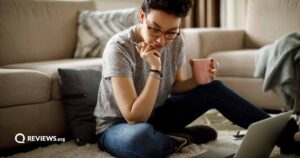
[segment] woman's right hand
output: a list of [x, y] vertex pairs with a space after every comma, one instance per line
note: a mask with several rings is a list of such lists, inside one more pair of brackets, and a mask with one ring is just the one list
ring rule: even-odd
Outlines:
[[151, 45], [144, 42], [140, 42], [136, 47], [137, 51], [139, 52], [140, 56], [144, 60], [150, 65], [151, 69], [157, 70], [161, 70], [161, 65], [160, 52], [152, 46]]

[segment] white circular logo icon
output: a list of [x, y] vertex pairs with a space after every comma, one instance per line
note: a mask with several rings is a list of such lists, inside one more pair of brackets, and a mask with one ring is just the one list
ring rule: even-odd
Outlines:
[[19, 134], [16, 134], [15, 139], [16, 142], [22, 144], [26, 143], [25, 142], [25, 135], [21, 133], [17, 133]]

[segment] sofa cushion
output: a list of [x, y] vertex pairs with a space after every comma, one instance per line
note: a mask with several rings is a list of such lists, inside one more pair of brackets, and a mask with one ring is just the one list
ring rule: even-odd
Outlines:
[[70, 59], [54, 60], [50, 61], [32, 62], [28, 63], [14, 64], [2, 66], [5, 68], [17, 69], [19, 68], [36, 70], [42, 72], [52, 79], [51, 95], [51, 99], [60, 99], [61, 97], [58, 80], [58, 68], [91, 68], [100, 70], [99, 69], [101, 68], [102, 60], [101, 58], [91, 58], [87, 59]]
[[273, 42], [285, 34], [291, 32], [300, 30], [300, 22], [299, 18], [300, 14], [300, 0], [249, 0], [246, 24], [246, 30], [247, 34], [246, 39], [246, 48], [257, 48]]
[[51, 80], [48, 76], [43, 73], [34, 70], [14, 69], [0, 69], [0, 107], [12, 106], [15, 105], [30, 104], [46, 102], [50, 99], [51, 89]]
[[77, 46], [74, 57], [76, 58], [93, 57], [101, 57], [106, 44], [111, 37], [117, 33], [126, 29], [127, 28], [132, 26], [138, 23], [138, 8], [131, 8], [127, 9], [112, 10], [104, 11], [85, 11], [81, 12], [78, 21], [79, 25], [78, 30], [78, 39]]
[[[21, 133], [26, 136], [57, 136], [57, 138], [64, 138], [68, 131], [63, 107], [62, 102], [58, 101], [48, 101], [43, 103], [31, 104], [26, 104], [28, 105], [9, 107], [1, 108], [0, 113], [0, 126], [1, 130], [0, 139], [0, 151], [2, 151], [14, 147], [24, 145], [15, 141], [16, 134]], [[42, 143], [41, 141], [37, 142], [25, 139], [25, 144], [36, 143]], [[30, 157], [44, 157], [40, 154], [36, 154], [36, 156], [31, 155]], [[10, 150], [14, 153], [19, 150]], [[52, 143], [61, 143], [61, 141], [57, 142]], [[1, 158], [3, 153], [1, 152]], [[25, 157], [24, 155], [20, 157]], [[26, 150], [22, 150], [23, 152]], [[64, 140], [67, 141], [67, 139]]]
[[273, 90], [266, 92], [264, 92], [262, 88], [263, 80], [262, 78], [255, 78], [235, 77], [219, 77], [218, 79], [222, 80], [223, 82], [235, 92], [256, 106], [263, 109], [273, 110], [280, 111], [284, 108], [286, 108], [285, 105], [283, 98], [281, 94], [281, 91], [279, 87], [277, 87]]
[[252, 77], [254, 76], [255, 64], [255, 57], [257, 50], [255, 49], [251, 49], [253, 50], [245, 50], [229, 51], [215, 52], [208, 56], [209, 57], [216, 59], [220, 64], [220, 68], [217, 74], [217, 76], [227, 76], [246, 77]]
[[72, 57], [75, 50], [77, 39], [76, 35], [77, 29], [77, 20], [79, 11], [86, 10], [92, 10], [96, 8], [93, 0], [63, 0], [65, 1], [57, 0], [0, 0], [0, 65], [3, 65], [15, 63], [29, 62], [45, 60], [52, 60]]
[[98, 89], [101, 77], [101, 71], [97, 70], [89, 69], [58, 69], [59, 75], [59, 82], [61, 86], [61, 91], [65, 110], [69, 125], [77, 145], [82, 145], [88, 143], [92, 143], [96, 142], [95, 130], [96, 128], [95, 119], [93, 114], [97, 101]]

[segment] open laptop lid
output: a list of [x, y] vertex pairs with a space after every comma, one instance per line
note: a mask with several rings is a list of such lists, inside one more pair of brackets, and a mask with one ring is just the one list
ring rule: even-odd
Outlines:
[[239, 148], [236, 154], [235, 153], [235, 158], [268, 158], [274, 147], [277, 139], [288, 121], [293, 112], [294, 111], [289, 111], [270, 118], [259, 121], [254, 123], [249, 126], [248, 131]]

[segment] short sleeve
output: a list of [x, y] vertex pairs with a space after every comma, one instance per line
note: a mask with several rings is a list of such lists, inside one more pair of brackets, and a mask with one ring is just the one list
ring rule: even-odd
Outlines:
[[179, 48], [177, 49], [179, 50], [178, 55], [177, 63], [177, 67], [180, 67], [186, 64], [186, 59], [184, 45], [183, 41], [181, 36], [179, 36], [178, 40], [178, 44]]
[[103, 59], [103, 77], [106, 79], [110, 79], [110, 77], [117, 76], [132, 76], [133, 72], [133, 68], [134, 64], [131, 59], [129, 53], [117, 40], [111, 39], [107, 44], [104, 50]]

